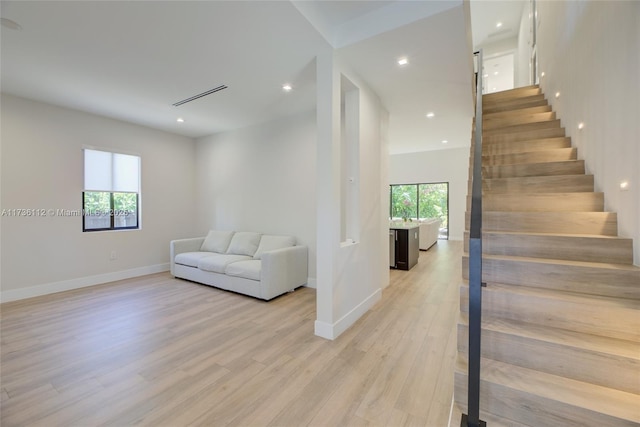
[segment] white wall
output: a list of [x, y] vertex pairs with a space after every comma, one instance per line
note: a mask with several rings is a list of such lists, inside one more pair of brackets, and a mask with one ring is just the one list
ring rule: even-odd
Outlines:
[[[82, 233], [82, 217], [22, 217], [2, 216], [1, 221], [2, 233], [1, 248], [1, 288], [3, 301], [45, 294], [168, 269], [170, 239], [193, 236], [195, 194], [193, 165], [195, 158], [195, 144], [192, 139], [81, 112], [2, 94], [2, 126], [1, 209], [61, 209], [76, 210], [82, 208], [83, 174], [83, 146], [88, 145], [108, 149], [119, 150], [140, 155], [142, 168], [141, 204], [142, 210], [142, 230]], [[111, 251], [117, 251], [117, 260], [110, 260]]]
[[[605, 191], [605, 209], [618, 212], [619, 235], [634, 239], [634, 263], [640, 266], [640, 43], [640, 2], [614, 1], [603, 2], [591, 1], [587, 2], [557, 1], [553, 2], [538, 2], [539, 29], [538, 34], [538, 50], [540, 71], [545, 73], [541, 86], [578, 150], [579, 157], [585, 159], [587, 172], [595, 175], [596, 191]], [[620, 181], [629, 181], [630, 189], [621, 192]], [[577, 124], [584, 121], [585, 129], [577, 130]], [[562, 93], [558, 99], [553, 96], [557, 92]]]
[[526, 86], [531, 84], [530, 80], [530, 63], [532, 51], [532, 42], [531, 21], [530, 17], [531, 9], [531, 3], [527, 2], [524, 7], [521, 17], [518, 38], [518, 44], [515, 61], [515, 83], [514, 87], [519, 87]]
[[[350, 326], [380, 299], [382, 289], [388, 282], [387, 206], [382, 189], [386, 185], [385, 158], [388, 154], [386, 135], [381, 134], [386, 130], [387, 115], [378, 98], [359, 77], [337, 61], [333, 52], [327, 52], [317, 57], [318, 136], [317, 149], [317, 251], [317, 319], [315, 325], [316, 334], [325, 338], [334, 339]], [[340, 85], [342, 74], [359, 90], [359, 172], [355, 179], [359, 195], [359, 242], [341, 244], [340, 239], [341, 202]]]
[[470, 153], [469, 148], [452, 149], [420, 152], [394, 155], [389, 156], [389, 184], [411, 184], [437, 182], [449, 182], [449, 240], [462, 240], [463, 236], [465, 221], [466, 201], [468, 186], [469, 157]]
[[309, 247], [309, 268], [310, 286], [314, 285], [316, 273], [315, 257], [316, 251], [316, 171], [315, 159], [316, 139], [315, 110], [290, 117], [246, 128], [212, 135], [197, 140], [196, 181], [196, 230], [199, 235], [205, 235], [209, 229], [220, 229], [242, 231], [253, 231], [269, 234], [282, 234], [295, 236], [298, 243]]

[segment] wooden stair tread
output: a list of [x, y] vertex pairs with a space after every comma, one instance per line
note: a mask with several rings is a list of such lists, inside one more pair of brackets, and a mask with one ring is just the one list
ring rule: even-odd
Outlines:
[[506, 111], [513, 111], [526, 108], [541, 106], [546, 106], [549, 104], [542, 93], [537, 95], [534, 95], [523, 98], [516, 98], [488, 103], [483, 103], [483, 115], [488, 114]]
[[483, 121], [489, 121], [497, 119], [516, 117], [523, 115], [535, 114], [539, 113], [552, 112], [552, 108], [549, 104], [544, 106], [528, 107], [520, 109], [514, 110], [483, 114]]
[[509, 105], [521, 103], [528, 103], [534, 100], [546, 100], [543, 94], [539, 91], [531, 91], [531, 93], [526, 94], [518, 96], [490, 96], [494, 94], [483, 95], [483, 112], [485, 108], [489, 109], [496, 106]]
[[[544, 291], [552, 291], [567, 292], [584, 295], [588, 297], [607, 297], [625, 300], [637, 305], [640, 298], [640, 268], [630, 264], [626, 264], [541, 258], [522, 256], [496, 255], [483, 253], [483, 281], [490, 284], [504, 284], [516, 287], [524, 286]], [[464, 253], [462, 259], [463, 269], [462, 274], [464, 279], [468, 279], [469, 256]], [[638, 336], [640, 339], [640, 323], [638, 323]]]
[[483, 198], [483, 206], [489, 210], [500, 211], [526, 210], [533, 211], [559, 211], [568, 212], [581, 211], [604, 211], [604, 194], [601, 192], [560, 192], [556, 193], [538, 192], [532, 192], [530, 193], [492, 193], [486, 194]]
[[561, 137], [565, 137], [566, 133], [564, 127], [551, 127], [547, 128], [515, 131], [514, 132], [498, 133], [487, 134], [483, 135], [483, 142], [492, 143], [513, 142], [537, 139], [541, 139]]
[[[521, 295], [530, 298], [541, 297], [545, 299], [561, 301], [568, 301], [579, 305], [605, 307], [622, 307], [640, 312], [640, 302], [636, 300], [600, 295], [592, 295], [552, 289], [532, 287], [524, 285], [513, 285], [495, 282], [489, 282], [483, 291], [487, 290], [493, 292], [503, 292]], [[469, 288], [468, 280], [462, 279], [461, 286]]]
[[[576, 261], [549, 259], [527, 257], [520, 257], [504, 255], [493, 255], [483, 254], [483, 259], [505, 260], [509, 260], [555, 265], [565, 265], [579, 267], [597, 268], [602, 269], [619, 270], [640, 273], [640, 267], [626, 264], [606, 263], [594, 262]], [[468, 257], [468, 254], [463, 254], [463, 258]], [[639, 288], [640, 286], [640, 280], [639, 283]]]
[[508, 147], [520, 144], [535, 149], [536, 146], [541, 145], [546, 142], [549, 143], [559, 143], [571, 145], [571, 138], [566, 136], [560, 136], [562, 137], [538, 138], [529, 140], [525, 140], [514, 142], [492, 142], [483, 143], [483, 150], [504, 147]]
[[501, 117], [487, 118], [483, 119], [483, 126], [482, 124], [483, 131], [498, 129], [506, 127], [537, 123], [542, 123], [556, 120], [555, 112], [551, 111], [546, 112], [528, 113], [523, 113], [515, 115]]
[[[483, 254], [504, 255], [542, 259], [570, 260], [574, 261], [625, 264], [633, 264], [633, 239], [612, 236], [547, 233], [483, 231]], [[469, 232], [464, 232], [464, 248], [468, 251], [469, 243]]]
[[516, 124], [511, 124], [502, 126], [492, 127], [485, 129], [483, 126], [483, 137], [492, 136], [498, 134], [513, 134], [523, 132], [529, 132], [547, 129], [558, 129], [562, 128], [560, 119], [554, 119], [552, 120], [545, 120], [536, 122]]
[[502, 99], [506, 97], [521, 97], [526, 95], [535, 94], [539, 94], [542, 92], [538, 84], [523, 86], [491, 93], [483, 94], [483, 101], [488, 100]]
[[482, 167], [483, 179], [518, 177], [549, 176], [550, 175], [561, 175], [584, 174], [584, 160], [567, 160], [563, 161], [532, 163], [517, 165], [494, 165]]
[[[483, 166], [490, 166], [496, 164], [512, 164], [535, 163], [553, 161], [576, 160], [577, 149], [573, 147], [564, 147], [562, 148], [550, 148], [526, 152], [514, 153], [494, 154], [492, 153], [482, 154], [482, 160]], [[499, 163], [492, 163], [494, 162], [501, 162]]]
[[[483, 296], [482, 312], [485, 319], [494, 318], [517, 321], [612, 338], [636, 342], [640, 341], [640, 314], [639, 297], [632, 299], [625, 296], [617, 297], [598, 295], [589, 295], [568, 290], [532, 287], [520, 284], [512, 285], [489, 281], [482, 292]], [[464, 281], [460, 287], [460, 310], [464, 312], [468, 311], [469, 287]]]
[[574, 174], [572, 175], [552, 175], [498, 178], [488, 178], [483, 180], [483, 194], [518, 192], [516, 193], [531, 192], [558, 192], [594, 192], [594, 175]]
[[[640, 363], [640, 343], [631, 341], [601, 336], [547, 326], [513, 320], [507, 320], [496, 318], [483, 318], [482, 323], [482, 329], [491, 330], [507, 334], [520, 336], [535, 340], [548, 342], [560, 345], [564, 345], [587, 349], [591, 351], [611, 354], [622, 357], [632, 359]], [[468, 313], [460, 313], [459, 323], [468, 327]]]
[[[613, 212], [542, 212], [520, 211], [494, 211], [484, 210], [482, 229], [486, 231], [505, 231], [516, 230], [522, 232], [568, 232], [573, 234], [591, 234], [617, 236], [617, 214]], [[466, 211], [465, 218], [466, 229], [469, 230], [470, 224], [470, 213]], [[585, 229], [590, 232], [585, 233]]]
[[515, 231], [504, 231], [486, 230], [481, 231], [483, 234], [492, 235], [502, 234], [503, 235], [526, 236], [537, 236], [548, 237], [546, 236], [562, 237], [573, 238], [571, 237], [582, 238], [588, 238], [608, 240], [619, 240], [632, 241], [632, 239], [623, 237], [610, 235], [590, 234], [568, 233], [546, 232], [537, 232]]
[[[527, 405], [539, 400], [540, 411], [534, 411], [533, 416], [544, 414], [546, 409], [554, 416], [561, 416], [555, 412], [553, 406], [545, 406], [553, 400], [568, 406], [567, 411], [572, 407], [585, 412], [582, 414], [574, 413], [575, 419], [567, 420], [568, 425], [579, 425], [579, 418], [585, 417], [583, 425], [625, 425], [616, 423], [627, 420], [633, 423], [640, 423], [640, 396], [635, 394], [586, 383], [489, 359], [481, 358], [481, 381], [500, 385], [515, 391], [521, 396], [531, 396], [531, 401]], [[467, 376], [467, 363], [459, 357], [456, 364], [456, 375]], [[545, 425], [544, 422], [536, 425]], [[609, 421], [608, 417], [614, 418]]]

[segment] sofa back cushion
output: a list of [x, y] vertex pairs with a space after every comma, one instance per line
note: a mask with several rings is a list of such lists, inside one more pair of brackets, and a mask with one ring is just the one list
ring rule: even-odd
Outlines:
[[251, 232], [236, 232], [233, 236], [226, 253], [231, 254], [253, 256], [258, 248], [259, 243], [261, 239], [261, 235], [259, 233]]
[[258, 247], [253, 256], [254, 259], [261, 259], [262, 254], [265, 252], [278, 249], [295, 246], [296, 242], [296, 238], [291, 236], [271, 235], [263, 235], [261, 239]]
[[230, 231], [210, 230], [203, 243], [200, 250], [208, 252], [225, 253], [234, 234], [234, 232]]

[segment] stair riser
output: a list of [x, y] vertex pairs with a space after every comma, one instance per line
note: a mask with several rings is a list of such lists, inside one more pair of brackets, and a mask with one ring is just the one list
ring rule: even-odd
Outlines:
[[515, 115], [504, 117], [497, 117], [489, 118], [485, 117], [483, 120], [483, 131], [487, 131], [500, 128], [515, 126], [533, 123], [546, 122], [556, 120], [554, 112], [544, 112], [540, 113], [534, 113]]
[[483, 166], [487, 166], [509, 164], [524, 164], [550, 162], [555, 162], [573, 160], [577, 159], [577, 148], [561, 148], [551, 150], [537, 151], [522, 153], [516, 153], [496, 155], [491, 155], [483, 154], [482, 162]]
[[[481, 349], [483, 357], [580, 381], [612, 388], [632, 393], [640, 393], [640, 383], [637, 378], [640, 367], [640, 360], [631, 358], [577, 347], [539, 340], [517, 335], [490, 330], [483, 328]], [[468, 353], [468, 325], [458, 324], [458, 351], [464, 359]]]
[[534, 114], [553, 112], [551, 106], [546, 105], [544, 106], [532, 107], [510, 111], [506, 111], [486, 114], [483, 114], [483, 121], [488, 122], [495, 120], [514, 118]]
[[[480, 409], [497, 415], [503, 418], [514, 419], [526, 425], [539, 426], [585, 427], [589, 426], [626, 427], [637, 427], [636, 423], [628, 420], [624, 420], [586, 409], [567, 404], [556, 400], [549, 399], [501, 385], [481, 380], [480, 387]], [[463, 413], [467, 413], [467, 389], [468, 379], [466, 375], [456, 371], [454, 381], [455, 392], [454, 394], [455, 402], [463, 408]]]
[[485, 103], [483, 106], [483, 114], [490, 114], [502, 112], [509, 112], [534, 107], [547, 106], [548, 103], [542, 94], [530, 97], [497, 103]]
[[507, 143], [540, 139], [563, 137], [566, 137], [564, 128], [553, 127], [555, 128], [550, 128], [517, 132], [496, 134], [483, 134], [483, 144]]
[[[496, 195], [490, 194], [483, 196], [483, 209], [489, 211], [520, 211], [543, 212], [547, 211], [560, 212], [602, 212], [604, 209], [604, 197], [603, 193], [548, 193], [514, 194], [507, 193]], [[468, 201], [470, 207], [470, 197]]]
[[[535, 295], [506, 292], [502, 289], [494, 290], [489, 283], [482, 291], [482, 316], [488, 318], [510, 320], [530, 323], [538, 325], [606, 337], [632, 341], [638, 341], [640, 337], [640, 310], [636, 304], [635, 309], [627, 307], [624, 300], [620, 300], [618, 305], [613, 304], [606, 306], [596, 304], [592, 305], [586, 304], [582, 301], [578, 301]], [[464, 285], [460, 289], [460, 311], [468, 313], [468, 287]]]
[[571, 148], [571, 138], [567, 137], [559, 137], [557, 138], [534, 139], [529, 141], [524, 141], [501, 143], [495, 143], [491, 144], [483, 141], [482, 148], [482, 155], [485, 156], [500, 154], [523, 153], [528, 153], [534, 151], [552, 150], [558, 148]]
[[[615, 264], [633, 264], [633, 239], [600, 238], [580, 236], [568, 236], [513, 234], [506, 234], [484, 233], [482, 241], [484, 254], [554, 259], [574, 261], [614, 263]], [[469, 233], [465, 231], [464, 240], [464, 251], [468, 252], [468, 245]]]
[[541, 106], [539, 105], [529, 105], [535, 102], [545, 102], [541, 105], [548, 105], [543, 94], [530, 94], [529, 96], [515, 97], [502, 97], [502, 99], [494, 98], [496, 99], [487, 98], [483, 97], [483, 113], [492, 113], [494, 108], [507, 108], [511, 111], [534, 106]]
[[482, 186], [484, 194], [521, 193], [587, 192], [594, 192], [594, 177], [591, 175], [571, 175], [568, 176], [530, 177], [516, 178], [494, 179], [485, 179]]
[[518, 124], [510, 126], [493, 128], [487, 129], [483, 128], [483, 139], [499, 135], [505, 135], [517, 133], [530, 132], [552, 129], [561, 129], [561, 125], [560, 120], [549, 120], [545, 121], [523, 124]]
[[519, 177], [547, 176], [562, 175], [577, 175], [585, 173], [584, 160], [572, 160], [559, 162], [512, 165], [483, 166], [482, 170], [483, 178], [488, 179]]
[[[628, 299], [630, 304], [638, 305], [640, 298], [640, 274], [639, 270], [633, 270], [565, 264], [546, 263], [541, 259], [538, 263], [534, 260], [504, 259], [483, 258], [483, 281], [489, 283], [496, 283], [578, 293]], [[468, 280], [468, 258], [465, 254], [462, 261], [463, 267], [463, 277]]]
[[533, 96], [541, 94], [541, 90], [538, 86], [531, 86], [521, 87], [512, 89], [483, 95], [483, 103], [501, 102], [507, 100], [517, 99], [525, 97]]
[[[488, 231], [522, 232], [545, 233], [589, 234], [611, 236], [617, 236], [617, 214], [609, 212], [575, 212], [571, 213], [541, 212], [496, 212], [484, 211], [482, 229]], [[470, 213], [466, 212], [466, 230], [470, 230]]]

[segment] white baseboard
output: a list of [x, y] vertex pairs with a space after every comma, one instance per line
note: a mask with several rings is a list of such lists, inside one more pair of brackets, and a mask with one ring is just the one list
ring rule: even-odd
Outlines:
[[363, 315], [381, 299], [381, 289], [378, 289], [336, 322], [332, 324], [316, 320], [315, 323], [315, 335], [319, 336], [326, 339], [334, 340], [351, 326]]
[[126, 270], [85, 277], [50, 283], [38, 285], [12, 290], [0, 291], [0, 302], [6, 302], [13, 301], [60, 292], [92, 286], [100, 284], [162, 272], [169, 271], [169, 263], [164, 263], [155, 265], [142, 267]]

